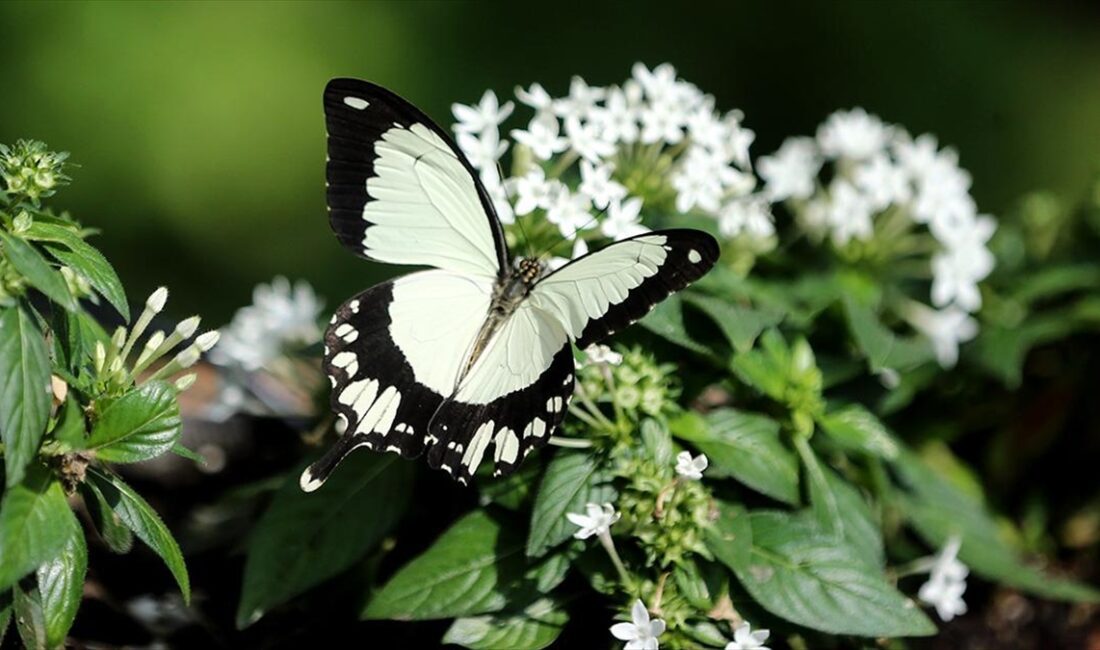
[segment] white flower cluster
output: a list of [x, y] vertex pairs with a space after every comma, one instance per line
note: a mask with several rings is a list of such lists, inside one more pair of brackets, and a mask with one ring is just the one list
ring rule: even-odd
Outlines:
[[292, 286], [285, 277], [275, 277], [269, 285], [259, 284], [253, 290], [253, 303], [238, 310], [230, 324], [221, 329], [221, 339], [210, 354], [210, 360], [219, 366], [238, 367], [246, 371], [259, 370], [284, 354], [288, 345], [306, 346], [320, 341], [321, 333], [318, 322], [322, 304], [308, 283], [301, 281]]
[[582, 78], [574, 77], [566, 97], [553, 97], [539, 83], [515, 91], [518, 101], [535, 111], [525, 128], [510, 129], [514, 146], [512, 153], [512, 176], [504, 178], [498, 163], [513, 144], [501, 137], [501, 124], [512, 114], [516, 106], [510, 100], [502, 104], [492, 91], [487, 91], [476, 106], [453, 105], [457, 144], [478, 170], [503, 222], [538, 212], [567, 238], [577, 238], [590, 230], [615, 240], [646, 232], [642, 224], [643, 205], [671, 195], [670, 205], [677, 213], [698, 212], [716, 219], [721, 232], [731, 238], [744, 234], [761, 240], [775, 234], [768, 201], [752, 193], [757, 181], [750, 171], [748, 148], [754, 138], [753, 132], [741, 126], [742, 113], [715, 111], [713, 98], [694, 85], [677, 78], [675, 69], [666, 63], [651, 70], [640, 62], [633, 67], [632, 77], [619, 86], [592, 87]]
[[978, 325], [968, 316], [982, 307], [978, 285], [993, 269], [994, 259], [987, 245], [997, 225], [993, 218], [979, 213], [970, 192], [971, 176], [958, 165], [958, 154], [951, 148], [939, 148], [934, 136], [927, 134], [914, 138], [900, 127], [886, 123], [860, 108], [834, 113], [820, 126], [815, 137], [788, 138], [774, 154], [758, 159], [758, 173], [765, 183], [764, 194], [773, 202], [785, 202], [801, 225], [813, 235], [829, 239], [839, 248], [878, 237], [892, 239], [916, 228], [925, 226], [937, 244], [930, 261], [932, 275], [931, 302], [935, 309], [918, 307], [903, 314], [913, 326], [931, 339], [941, 365], [947, 367], [956, 363], [958, 343], [974, 338]]
[[961, 546], [961, 539], [953, 536], [936, 557], [927, 582], [923, 584], [918, 593], [918, 599], [934, 607], [942, 620], [950, 622], [955, 616], [967, 613], [967, 606], [962, 597], [966, 589], [966, 578], [969, 572], [968, 568], [956, 558]]

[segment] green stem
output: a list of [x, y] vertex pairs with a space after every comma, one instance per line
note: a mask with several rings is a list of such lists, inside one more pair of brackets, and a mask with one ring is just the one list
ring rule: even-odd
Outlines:
[[592, 440], [572, 438], [557, 436], [551, 436], [548, 441], [548, 444], [560, 447], [567, 448], [582, 449], [591, 448], [593, 445]]
[[628, 592], [632, 589], [633, 581], [615, 548], [614, 544], [609, 531], [606, 531], [598, 535], [601, 544], [608, 554], [619, 575], [620, 579], [627, 588]]

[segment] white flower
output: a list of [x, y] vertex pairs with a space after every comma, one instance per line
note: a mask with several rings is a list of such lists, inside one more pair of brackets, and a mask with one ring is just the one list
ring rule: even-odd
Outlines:
[[869, 201], [850, 183], [841, 179], [835, 179], [829, 188], [830, 200], [828, 213], [826, 218], [831, 230], [833, 241], [839, 246], [845, 245], [852, 239], [867, 240], [873, 235], [872, 212]]
[[850, 111], [840, 111], [832, 113], [817, 131], [817, 141], [823, 153], [830, 158], [845, 158], [855, 160], [864, 160], [883, 150], [890, 140], [891, 131], [878, 117], [869, 114], [861, 108], [856, 108]]
[[923, 178], [934, 165], [937, 158], [938, 145], [935, 136], [928, 134], [919, 135], [915, 140], [910, 138], [906, 134], [896, 140], [893, 146], [894, 155], [900, 165], [912, 178], [917, 179]]
[[457, 144], [473, 166], [484, 173], [493, 170], [491, 178], [495, 178], [497, 162], [506, 151], [509, 144], [506, 140], [501, 140], [495, 127], [482, 131], [477, 135], [467, 132], [459, 132], [456, 137]]
[[751, 630], [751, 626], [748, 622], [744, 622], [734, 631], [734, 640], [725, 646], [725, 650], [769, 650], [768, 647], [763, 645], [770, 636], [769, 630], [765, 629], [754, 631]]
[[610, 503], [599, 504], [590, 503], [586, 505], [586, 514], [566, 513], [567, 520], [581, 528], [573, 535], [577, 539], [584, 540], [594, 535], [598, 536], [609, 534], [610, 526], [619, 520], [620, 515]]
[[765, 239], [775, 234], [774, 223], [769, 204], [764, 199], [756, 198], [744, 200], [734, 200], [724, 204], [718, 214], [718, 220], [719, 230], [724, 237], [733, 238], [745, 234], [755, 239]]
[[664, 100], [674, 95], [676, 91], [676, 70], [670, 63], [662, 63], [651, 71], [641, 62], [636, 62], [632, 68], [633, 79], [638, 82], [643, 89], [647, 98], [652, 102]]
[[568, 238], [574, 238], [578, 231], [589, 225], [594, 221], [590, 212], [591, 202], [586, 195], [579, 193], [570, 193], [565, 187], [556, 192], [546, 212], [547, 220], [557, 226], [562, 235]]
[[574, 118], [587, 118], [598, 102], [604, 98], [607, 91], [603, 88], [589, 86], [581, 76], [574, 76], [571, 81], [568, 97], [554, 100], [553, 109], [556, 114], [565, 119]]
[[523, 216], [530, 213], [536, 209], [548, 209], [553, 203], [558, 194], [566, 190], [565, 186], [559, 181], [546, 179], [543, 168], [534, 166], [523, 176], [510, 179], [505, 183], [510, 192], [515, 198], [515, 214]]
[[548, 160], [556, 153], [564, 151], [568, 145], [568, 141], [559, 135], [560, 131], [559, 121], [552, 115], [548, 113], [539, 113], [529, 123], [527, 130], [512, 130], [511, 135], [518, 142], [528, 147], [536, 157], [542, 160]]
[[687, 116], [686, 123], [688, 133], [693, 143], [703, 147], [719, 155], [725, 155], [730, 133], [726, 124], [715, 116], [713, 109], [708, 103], [698, 107]]
[[590, 198], [594, 206], [598, 209], [606, 208], [611, 202], [624, 198], [627, 193], [626, 188], [612, 179], [612, 167], [608, 164], [594, 164], [587, 160], [580, 160], [581, 180], [578, 190]]
[[933, 304], [939, 308], [953, 304], [972, 314], [980, 309], [982, 301], [978, 282], [989, 274], [993, 264], [992, 254], [983, 247], [978, 248], [962, 248], [936, 254], [932, 260], [932, 270], [933, 276], [931, 296]]
[[588, 362], [595, 364], [620, 365], [623, 359], [621, 354], [613, 351], [608, 346], [599, 344], [593, 344], [585, 348]]
[[854, 173], [854, 184], [863, 192], [873, 210], [881, 211], [893, 204], [907, 203], [912, 194], [912, 189], [907, 171], [902, 166], [894, 165], [886, 154], [878, 154], [858, 166]]
[[958, 615], [966, 613], [967, 607], [962, 597], [966, 589], [967, 567], [956, 558], [961, 544], [959, 537], [952, 537], [938, 555], [927, 582], [923, 584], [918, 593], [918, 597], [921, 601], [934, 607], [942, 620], [949, 621]]
[[492, 90], [486, 90], [478, 104], [474, 106], [469, 106], [456, 103], [452, 105], [452, 112], [457, 121], [454, 127], [455, 133], [480, 133], [489, 129], [495, 130], [514, 110], [514, 104], [510, 101], [501, 106], [496, 95]]
[[625, 91], [621, 89], [612, 87], [608, 92], [605, 106], [593, 109], [590, 115], [591, 121], [599, 125], [605, 139], [611, 142], [634, 143], [639, 137], [639, 112], [637, 107], [631, 103]]
[[683, 158], [679, 170], [672, 176], [672, 187], [677, 190], [676, 208], [681, 212], [687, 212], [697, 206], [705, 212], [717, 213], [724, 194], [728, 191], [738, 194], [751, 189], [753, 181], [751, 176], [743, 173], [727, 165], [723, 159], [700, 147], [691, 147]]
[[570, 147], [583, 158], [592, 162], [598, 162], [602, 159], [614, 155], [615, 147], [613, 143], [605, 139], [598, 124], [591, 121], [583, 122], [577, 117], [571, 116], [565, 119], [565, 132]]
[[742, 168], [750, 168], [749, 148], [755, 139], [755, 132], [739, 124], [742, 117], [740, 111], [730, 111], [725, 119], [728, 133], [728, 137], [725, 150], [731, 159]]
[[709, 462], [705, 454], [700, 454], [693, 458], [689, 451], [683, 451], [678, 454], [676, 466], [675, 470], [678, 476], [692, 480], [698, 480], [702, 478], [703, 471], [708, 467]]
[[524, 90], [522, 87], [516, 86], [515, 91], [517, 99], [522, 103], [535, 109], [536, 113], [542, 113], [551, 109], [553, 101], [548, 92], [539, 83], [532, 83], [528, 90]]
[[640, 211], [642, 207], [643, 201], [640, 197], [633, 197], [625, 201], [616, 199], [609, 204], [607, 214], [600, 227], [602, 232], [606, 237], [617, 240], [648, 232], [649, 229], [641, 224]]
[[957, 307], [951, 307], [941, 310], [936, 310], [919, 303], [909, 303], [904, 311], [904, 316], [916, 330], [928, 338], [932, 345], [938, 362], [944, 368], [953, 367], [957, 362], [959, 344], [973, 339], [978, 334], [978, 323], [963, 310]]
[[774, 154], [759, 158], [756, 165], [760, 176], [765, 180], [765, 192], [774, 202], [789, 199], [807, 199], [814, 193], [816, 186], [816, 178], [822, 164], [813, 140], [807, 137], [794, 137], [786, 140]]
[[[512, 204], [509, 200], [507, 191], [505, 185], [498, 180], [495, 182], [485, 182], [486, 189], [492, 202], [499, 219], [503, 224], [510, 224], [514, 223], [515, 217]], [[493, 173], [490, 178], [495, 179], [497, 174]], [[482, 174], [484, 181], [486, 175]]]
[[644, 144], [653, 144], [662, 141], [670, 145], [679, 143], [683, 138], [683, 132], [682, 128], [687, 117], [678, 106], [668, 101], [663, 100], [651, 103], [642, 109], [640, 117], [642, 128], [640, 139]]
[[[322, 305], [309, 285], [301, 281], [292, 286], [286, 278], [276, 277], [270, 285], [258, 284], [253, 292], [253, 304], [239, 309], [230, 324], [220, 330], [221, 336], [209, 356], [212, 362], [222, 366], [238, 366], [248, 371], [258, 370], [283, 354], [284, 348], [290, 345], [306, 346], [318, 342], [322, 336], [317, 321]], [[183, 321], [192, 332], [198, 321]]]
[[636, 600], [632, 608], [631, 617], [632, 623], [618, 623], [611, 626], [610, 631], [615, 638], [626, 642], [623, 650], [659, 650], [659, 642], [658, 638], [665, 630], [665, 622], [660, 619], [651, 619], [649, 613], [641, 600]]

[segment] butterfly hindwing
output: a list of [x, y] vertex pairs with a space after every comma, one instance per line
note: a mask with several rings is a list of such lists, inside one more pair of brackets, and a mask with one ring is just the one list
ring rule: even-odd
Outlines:
[[708, 233], [689, 229], [670, 229], [647, 233], [619, 241], [574, 260], [540, 280], [527, 299], [529, 303], [555, 316], [580, 348], [604, 339], [646, 315], [657, 304], [701, 277], [714, 265], [719, 255], [718, 243]]
[[497, 277], [507, 262], [506, 244], [491, 201], [476, 172], [445, 131], [415, 107], [392, 92], [368, 82], [352, 79], [333, 79], [325, 89], [324, 100], [328, 138], [327, 193], [330, 223], [340, 242], [357, 254], [379, 262], [425, 266]]

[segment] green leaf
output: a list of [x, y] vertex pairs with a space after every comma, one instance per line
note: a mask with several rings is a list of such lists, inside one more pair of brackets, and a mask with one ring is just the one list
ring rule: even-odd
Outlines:
[[558, 552], [545, 558], [532, 569], [527, 572], [527, 577], [533, 580], [538, 591], [545, 594], [550, 592], [564, 581], [572, 567], [572, 554], [567, 552]]
[[762, 338], [760, 349], [755, 349], [738, 354], [733, 360], [732, 369], [740, 380], [774, 400], [783, 401], [786, 395], [791, 361], [789, 348], [775, 329], [766, 331]]
[[868, 454], [889, 460], [895, 458], [899, 452], [898, 444], [879, 419], [859, 404], [851, 404], [825, 414], [818, 421], [822, 428], [831, 438], [845, 449], [860, 453]]
[[172, 446], [169, 451], [174, 454], [192, 461], [199, 465], [206, 465], [206, 459], [193, 450], [190, 449], [176, 441]]
[[89, 467], [87, 477], [96, 489], [102, 494], [104, 501], [124, 525], [161, 557], [173, 575], [186, 602], [190, 600], [190, 584], [184, 560], [177, 543], [161, 519], [148, 503], [129, 486], [118, 477], [98, 468]]
[[742, 506], [719, 501], [718, 506], [719, 516], [714, 525], [705, 531], [706, 545], [717, 560], [734, 570], [744, 570], [749, 566], [753, 544], [751, 522], [748, 514]]
[[[686, 559], [673, 567], [673, 576], [679, 592], [694, 608], [704, 612], [710, 611], [715, 606], [717, 598], [727, 586], [724, 577], [729, 573], [719, 565], [698, 560]], [[715, 540], [715, 544], [727, 543], [742, 543], [740, 539], [734, 540], [736, 529], [731, 529], [728, 521], [718, 524], [718, 528], [707, 531], [714, 535], [724, 530], [730, 539]], [[729, 505], [719, 502], [719, 511], [723, 513], [723, 507], [729, 509]], [[747, 548], [750, 542], [744, 542]]]
[[34, 578], [30, 577], [20, 582], [14, 589], [14, 599], [13, 606], [17, 629], [25, 650], [49, 650], [45, 617], [41, 601], [41, 596], [34, 582]]
[[696, 341], [688, 332], [684, 316], [682, 300], [678, 294], [673, 294], [659, 304], [646, 316], [638, 322], [643, 327], [664, 339], [685, 348], [711, 358], [715, 357], [713, 350], [708, 346]]
[[28, 230], [25, 236], [29, 239], [60, 243], [69, 250], [53, 246], [46, 246], [47, 251], [60, 262], [70, 267], [87, 278], [90, 284], [106, 298], [128, 322], [130, 318], [128, 304], [121, 282], [112, 266], [98, 250], [84, 241], [76, 231], [59, 225], [36, 221]]
[[23, 479], [25, 468], [37, 452], [48, 421], [51, 402], [50, 383], [50, 370], [44, 338], [31, 318], [19, 306], [0, 311], [0, 439], [4, 444], [6, 483], [9, 487], [17, 484]]
[[22, 483], [8, 488], [0, 505], [0, 591], [6, 589], [42, 564], [56, 557], [67, 542], [75, 522], [61, 486], [46, 469], [35, 463], [30, 466]]
[[283, 484], [250, 535], [240, 603], [237, 614], [237, 627], [243, 628], [258, 620], [264, 613], [352, 566], [374, 548], [393, 527], [406, 509], [411, 494], [413, 474], [411, 466], [394, 455], [353, 454], [316, 493], [304, 493], [299, 486], [296, 472]]
[[882, 324], [872, 310], [846, 297], [844, 303], [849, 329], [857, 345], [867, 360], [872, 370], [876, 372], [887, 369], [903, 371], [913, 368], [933, 358], [931, 347], [923, 337], [901, 337]]
[[13, 604], [12, 602], [13, 596], [11, 589], [6, 591], [0, 591], [0, 646], [2, 646], [8, 630], [11, 621]]
[[455, 620], [442, 639], [443, 644], [453, 644], [476, 650], [540, 650], [549, 646], [557, 639], [568, 620], [568, 614], [555, 600], [542, 597], [518, 613], [461, 618]]
[[54, 310], [51, 326], [53, 330], [54, 354], [57, 364], [76, 376], [80, 376], [90, 365], [96, 342], [108, 342], [108, 336], [101, 326], [91, 317], [82, 311], [72, 312], [61, 310]]
[[855, 550], [857, 557], [880, 569], [885, 565], [885, 554], [880, 523], [872, 511], [868, 501], [857, 487], [845, 480], [833, 470], [824, 466], [823, 470], [828, 486], [835, 498], [841, 517], [843, 539]]
[[578, 528], [566, 519], [566, 514], [572, 512], [583, 513], [587, 503], [613, 502], [617, 495], [608, 475], [600, 470], [597, 455], [587, 451], [571, 451], [559, 450], [551, 461], [541, 482], [532, 511], [530, 530], [526, 547], [526, 554], [531, 557], [541, 556], [550, 549], [570, 538]]
[[87, 567], [87, 549], [82, 530], [74, 518], [72, 532], [61, 553], [53, 559], [40, 566], [37, 571], [37, 580], [44, 620], [47, 641], [47, 645], [52, 648], [62, 646], [74, 621], [81, 602], [85, 575]]
[[62, 407], [57, 422], [50, 433], [51, 437], [61, 443], [69, 450], [83, 449], [85, 444], [85, 436], [86, 432], [83, 411], [71, 393]]
[[517, 471], [502, 477], [491, 477], [491, 465], [487, 463], [482, 465], [487, 473], [484, 477], [480, 476], [477, 485], [482, 497], [493, 503], [512, 510], [518, 510], [524, 506], [532, 495], [537, 484], [537, 478], [542, 469], [542, 463], [531, 457], [519, 466]]
[[111, 551], [120, 554], [128, 553], [133, 547], [133, 533], [123, 523], [121, 519], [112, 508], [101, 491], [89, 480], [80, 485], [80, 491], [85, 505], [94, 524], [97, 533]]
[[711, 477], [731, 477], [759, 492], [785, 503], [795, 505], [799, 504], [799, 466], [797, 456], [784, 445], [779, 435], [780, 423], [765, 416], [732, 409], [718, 409], [704, 416], [708, 426], [703, 432], [680, 431], [679, 436], [689, 440], [709, 458], [710, 465], [706, 474]]
[[933, 548], [941, 548], [953, 535], [961, 538], [959, 557], [974, 573], [1044, 597], [1075, 601], [1100, 602], [1100, 592], [1093, 588], [1073, 581], [1055, 578], [1024, 562], [1019, 553], [1003, 536], [1001, 528], [982, 502], [956, 487], [910, 452], [903, 452], [893, 464], [907, 492], [900, 495], [903, 511], [921, 537]]
[[829, 633], [875, 637], [918, 636], [935, 634], [936, 627], [913, 602], [888, 584], [879, 571], [872, 568], [851, 549], [823, 534], [810, 518], [779, 512], [762, 511], [748, 515], [752, 531], [752, 546], [748, 563], [730, 562], [716, 552], [717, 556], [730, 567], [752, 598], [774, 615], [803, 626]]
[[111, 403], [99, 416], [86, 443], [87, 449], [95, 451], [100, 459], [112, 462], [136, 462], [153, 458], [170, 450], [176, 442], [180, 433], [181, 422], [175, 387], [166, 381], [153, 381], [131, 391]]
[[737, 352], [744, 352], [752, 348], [753, 344], [763, 331], [782, 322], [785, 314], [778, 309], [756, 309], [697, 293], [691, 293], [686, 296], [687, 302], [710, 317], [726, 337]]
[[3, 245], [3, 251], [8, 261], [26, 280], [29, 284], [43, 293], [54, 302], [71, 311], [76, 311], [80, 305], [70, 292], [67, 284], [60, 272], [50, 266], [44, 257], [28, 242], [0, 230], [0, 241]]
[[362, 615], [366, 619], [426, 620], [484, 614], [498, 612], [525, 595], [535, 593], [534, 585], [525, 577], [526, 561], [523, 555], [523, 540], [513, 524], [503, 525], [483, 510], [475, 510], [462, 518], [440, 536], [429, 549], [402, 568], [375, 594]]
[[829, 484], [822, 466], [806, 437], [797, 434], [794, 438], [794, 443], [804, 466], [809, 490], [812, 512], [820, 530], [825, 533], [837, 537], [843, 537], [843, 523], [837, 499]]
[[654, 418], [647, 418], [641, 422], [640, 430], [642, 443], [648, 455], [657, 465], [666, 466], [674, 464], [673, 458], [672, 439], [668, 429]]

